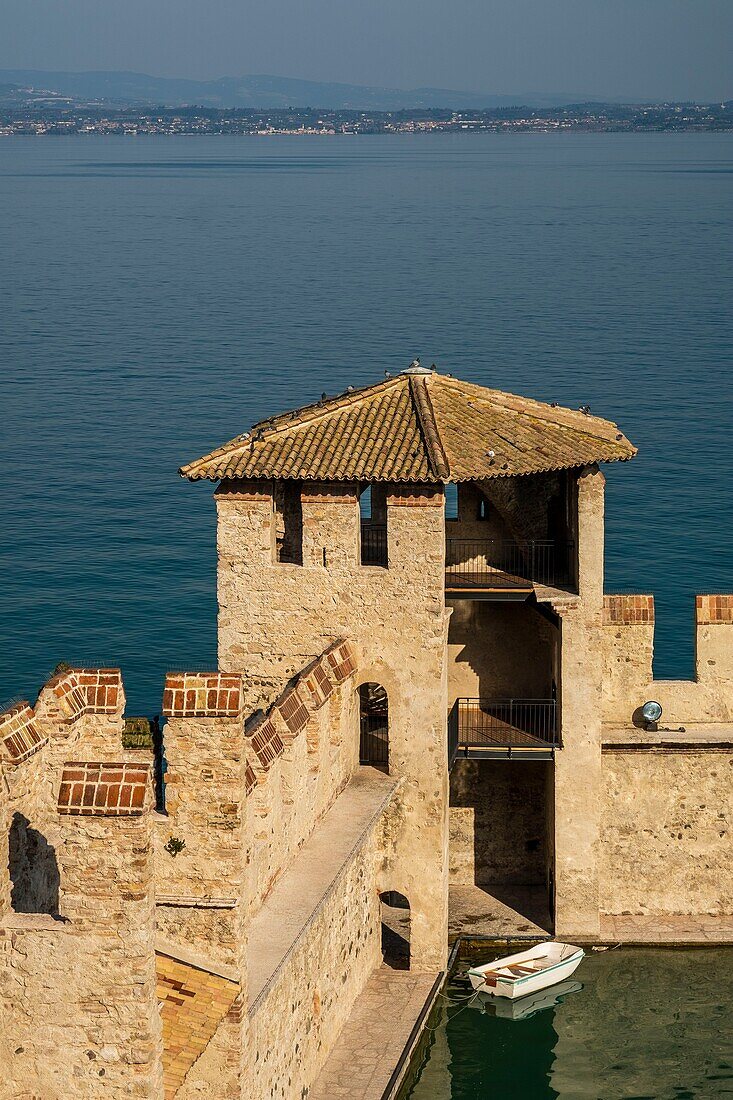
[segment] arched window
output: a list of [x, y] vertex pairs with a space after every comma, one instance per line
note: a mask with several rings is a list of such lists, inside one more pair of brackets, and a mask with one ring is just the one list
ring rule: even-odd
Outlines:
[[9, 868], [11, 887], [10, 907], [16, 913], [34, 913], [58, 915], [60, 878], [55, 851], [42, 834], [31, 827], [28, 819], [17, 811], [13, 816], [9, 836]]
[[387, 693], [381, 685], [372, 682], [363, 684], [359, 688], [360, 720], [360, 738], [359, 761], [361, 765], [370, 765], [388, 772], [389, 764], [389, 722]]
[[396, 891], [387, 891], [380, 894], [381, 912], [381, 934], [382, 952], [384, 963], [393, 969], [402, 970], [410, 970], [410, 946], [411, 918], [409, 901], [404, 895]]

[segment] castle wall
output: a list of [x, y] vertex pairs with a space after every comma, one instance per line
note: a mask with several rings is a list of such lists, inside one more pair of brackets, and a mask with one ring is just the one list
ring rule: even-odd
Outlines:
[[[53, 786], [57, 804], [56, 829], [44, 839], [54, 847], [58, 879], [57, 913], [14, 913], [6, 894], [0, 926], [0, 992], [3, 1026], [0, 1036], [0, 1096], [15, 1099], [22, 1097], [162, 1097], [160, 1021], [155, 994], [154, 911], [150, 809], [151, 785], [147, 767], [88, 763], [66, 766]], [[44, 761], [40, 755], [24, 765], [42, 768]]]
[[[390, 774], [406, 778], [402, 833], [397, 842], [389, 887], [407, 895], [413, 908], [414, 966], [431, 969], [442, 964], [447, 949], [447, 798], [444, 567], [444, 515], [442, 495], [428, 489], [388, 490], [387, 504], [389, 568], [361, 566], [359, 512], [355, 488], [343, 485], [302, 486], [303, 566], [278, 563], [273, 552], [273, 503], [267, 483], [229, 483], [216, 492], [219, 521], [219, 643], [221, 668], [242, 673], [259, 688], [262, 702], [339, 636], [351, 639], [359, 656], [359, 682], [379, 682], [388, 692], [390, 721]], [[355, 763], [358, 744], [358, 723], [354, 720], [349, 750]]]
[[[257, 911], [283, 869], [287, 867], [324, 813], [328, 810], [356, 767], [358, 746], [352, 735], [358, 720], [353, 671], [341, 671], [337, 680], [327, 659], [320, 656], [316, 664], [323, 669], [320, 683], [327, 685], [328, 697], [316, 706], [309, 690], [310, 675], [307, 671], [277, 698], [269, 709], [267, 722], [253, 726], [249, 744], [258, 746], [263, 728], [270, 728], [278, 740], [274, 749], [265, 745], [259, 755], [253, 750], [253, 765], [258, 780], [253, 799], [253, 870], [249, 907], [252, 915]], [[307, 723], [293, 733], [282, 715], [282, 700], [286, 708], [293, 691], [305, 710], [296, 723], [304, 720], [307, 711]]]
[[733, 914], [733, 859], [731, 841], [733, 826], [733, 748], [690, 744], [671, 747], [605, 745], [603, 756], [602, 842], [600, 907], [605, 914]]
[[[156, 815], [156, 886], [159, 934], [179, 945], [199, 951], [214, 961], [241, 968], [242, 936], [242, 911], [247, 901], [246, 879], [250, 840], [245, 829], [247, 788], [242, 677], [213, 674], [170, 674], [166, 679], [162, 712], [168, 719], [164, 728], [165, 786], [165, 815]], [[170, 851], [171, 841], [186, 845], [178, 852]]]
[[561, 749], [556, 753], [554, 775], [554, 830], [555, 930], [558, 937], [570, 939], [576, 935], [592, 938], [599, 934], [599, 893], [601, 762], [601, 718], [599, 706], [602, 690], [601, 646], [600, 639], [603, 602], [604, 497], [605, 479], [597, 468], [591, 467], [583, 471], [577, 481], [578, 503], [577, 537], [579, 599], [558, 608], [561, 618]]
[[[654, 603], [652, 595], [606, 595], [603, 618], [604, 697], [601, 909], [607, 913], [731, 914], [733, 901], [733, 861], [731, 857], [730, 833], [733, 810], [733, 630], [733, 596], [696, 596], [696, 681], [662, 681], [653, 679]], [[639, 709], [649, 699], [657, 699], [664, 707], [658, 730], [647, 730]]]
[[729, 595], [697, 595], [695, 607], [696, 672], [694, 681], [655, 680], [652, 669], [654, 634], [654, 600], [652, 595], [613, 595], [605, 597], [603, 620], [603, 720], [606, 725], [623, 726], [638, 722], [638, 709], [649, 699], [657, 699], [664, 708], [663, 725], [722, 723], [733, 723], [733, 597]]

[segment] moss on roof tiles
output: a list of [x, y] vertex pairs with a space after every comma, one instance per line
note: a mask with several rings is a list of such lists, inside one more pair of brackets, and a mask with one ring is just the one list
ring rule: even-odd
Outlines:
[[576, 467], [592, 463], [629, 460], [637, 451], [614, 423], [588, 414], [489, 389], [433, 372], [410, 372], [258, 423], [248, 432], [179, 470], [187, 479], [257, 478], [338, 481], [444, 482], [504, 477]]

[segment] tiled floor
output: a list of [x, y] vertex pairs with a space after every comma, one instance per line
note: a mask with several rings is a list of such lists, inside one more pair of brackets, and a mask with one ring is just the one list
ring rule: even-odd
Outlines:
[[438, 973], [417, 974], [382, 967], [374, 972], [364, 991], [357, 1000], [329, 1058], [310, 1094], [311, 1100], [380, 1100], [420, 1013], [432, 988]]
[[239, 991], [239, 986], [235, 983], [185, 964], [158, 953], [156, 960], [158, 1000], [160, 1004], [163, 1030], [163, 1063], [165, 1099], [173, 1098], [189, 1070], [208, 1044], [219, 1024], [231, 1007]]

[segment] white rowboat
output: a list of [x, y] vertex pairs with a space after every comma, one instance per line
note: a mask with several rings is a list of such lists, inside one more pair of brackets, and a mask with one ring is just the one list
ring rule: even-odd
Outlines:
[[523, 997], [568, 979], [575, 971], [586, 953], [580, 947], [559, 942], [549, 942], [540, 944], [523, 952], [493, 961], [485, 965], [469, 969], [467, 973], [474, 990], [494, 996], [515, 999]]
[[582, 991], [583, 985], [579, 981], [568, 979], [544, 990], [515, 999], [497, 998], [479, 992], [474, 997], [470, 1006], [483, 1014], [489, 1014], [495, 1017], [517, 1021], [529, 1018], [541, 1012], [559, 1005], [569, 996]]

